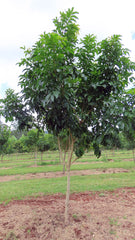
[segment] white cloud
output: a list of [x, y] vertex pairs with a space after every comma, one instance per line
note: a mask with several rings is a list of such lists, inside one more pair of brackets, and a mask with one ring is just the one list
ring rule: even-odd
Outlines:
[[22, 44], [31, 43], [37, 39], [37, 35], [39, 35], [43, 29], [48, 29], [48, 25], [47, 23], [49, 19], [49, 15], [48, 12], [43, 13], [39, 14], [41, 13], [34, 11], [31, 10], [30, 5], [31, 1], [26, 0], [20, 1], [15, 1], [5, 0], [7, 1], [2, 1], [4, 2], [0, 13], [0, 21], [4, 23], [3, 24], [1, 31], [2, 31], [1, 43], [3, 47], [8, 45], [12, 46], [14, 45], [20, 47]]
[[14, 88], [12, 89], [18, 90], [19, 88], [18, 84], [18, 80], [17, 75], [18, 77], [21, 73], [21, 69], [14, 64], [14, 62], [11, 62], [7, 64], [8, 63], [1, 63], [0, 61], [1, 71], [1, 82], [0, 80], [1, 85], [5, 83], [10, 88]]

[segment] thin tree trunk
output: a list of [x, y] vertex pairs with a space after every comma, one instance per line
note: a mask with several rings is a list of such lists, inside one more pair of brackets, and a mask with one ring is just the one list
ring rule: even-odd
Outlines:
[[65, 170], [66, 160], [67, 146], [66, 147], [65, 151], [63, 152], [61, 148], [60, 139], [58, 135], [58, 144], [59, 150], [60, 162], [63, 166], [63, 174], [65, 174]]
[[58, 141], [58, 145], [59, 151], [59, 160], [61, 164], [62, 162], [62, 153], [60, 143], [60, 139], [58, 135], [58, 139], [57, 137]]
[[[61, 142], [60, 139], [59, 135], [58, 137], [58, 142], [60, 157], [61, 162], [63, 165], [63, 173], [65, 173], [65, 167], [66, 165], [67, 175], [67, 188], [66, 193], [65, 210], [65, 224], [67, 225], [69, 222], [69, 206], [70, 190], [70, 168], [71, 166], [73, 153], [75, 140], [72, 135], [69, 129], [69, 135], [66, 143], [63, 149], [65, 150], [63, 152], [62, 150]], [[77, 159], [76, 157], [73, 162]], [[67, 163], [66, 161], [67, 159]]]
[[69, 222], [69, 204], [70, 190], [70, 169], [68, 169], [67, 172], [67, 190], [66, 195], [65, 210], [65, 224], [67, 225]]
[[43, 161], [43, 152], [41, 150], [41, 165]]
[[36, 146], [34, 154], [35, 154], [34, 158], [35, 166], [37, 166], [37, 146]]
[[65, 174], [65, 159], [63, 159], [63, 174]]
[[67, 150], [67, 146], [66, 149], [64, 153], [64, 156], [62, 160], [63, 164], [63, 174], [65, 174], [66, 159]]
[[1, 156], [1, 163], [3, 163], [3, 153]]
[[73, 156], [74, 142], [75, 142], [72, 136], [72, 134], [70, 134], [69, 139], [69, 150], [68, 154], [67, 167], [66, 165], [67, 169], [67, 189], [66, 194], [65, 209], [65, 224], [67, 225], [69, 222], [69, 206], [70, 190], [70, 171], [72, 156]]
[[37, 146], [35, 149], [34, 158], [37, 159]]

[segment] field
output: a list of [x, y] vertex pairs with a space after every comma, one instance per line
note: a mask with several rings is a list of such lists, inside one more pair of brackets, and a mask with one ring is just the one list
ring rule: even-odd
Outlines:
[[66, 174], [62, 174], [62, 165], [59, 164], [59, 152], [49, 152], [43, 154], [42, 162], [40, 152], [35, 161], [34, 154], [21, 154], [4, 156], [3, 162], [0, 163], [0, 240], [31, 239], [38, 240], [74, 240], [78, 239], [95, 240], [113, 240], [117, 239], [124, 240], [135, 240], [135, 164], [133, 160], [132, 151], [106, 151], [103, 151], [102, 158], [96, 159], [92, 152], [87, 153], [72, 166], [71, 171], [71, 185], [70, 208], [70, 224], [65, 227], [64, 220], [64, 208], [66, 188]]

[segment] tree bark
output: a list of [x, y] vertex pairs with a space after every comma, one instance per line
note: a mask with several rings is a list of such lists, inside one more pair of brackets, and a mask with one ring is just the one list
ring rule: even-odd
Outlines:
[[65, 224], [68, 225], [69, 221], [69, 206], [70, 190], [70, 172], [71, 162], [73, 154], [74, 144], [75, 140], [73, 138], [71, 133], [70, 132], [69, 139], [69, 150], [68, 154], [67, 167], [66, 165], [67, 171], [67, 190], [66, 195], [65, 210]]
[[70, 169], [68, 169], [67, 172], [67, 190], [66, 195], [65, 210], [65, 224], [67, 225], [69, 222], [69, 204], [70, 190]]
[[41, 165], [43, 161], [43, 153], [45, 153], [41, 151]]
[[60, 139], [58, 135], [57, 141], [58, 139], [58, 143], [59, 153], [59, 160], [61, 164], [62, 162], [62, 153], [60, 143]]
[[63, 159], [63, 174], [65, 174], [65, 159]]
[[59, 135], [58, 138], [58, 144], [59, 150], [60, 162], [63, 166], [63, 174], [65, 174], [65, 170], [66, 160], [67, 146], [65, 146], [66, 149], [62, 151], [60, 140]]

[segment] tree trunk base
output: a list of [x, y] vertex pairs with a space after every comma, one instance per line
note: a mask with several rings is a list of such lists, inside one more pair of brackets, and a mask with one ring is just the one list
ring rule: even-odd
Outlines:
[[69, 204], [70, 190], [70, 172], [68, 169], [67, 174], [67, 190], [66, 194], [65, 209], [65, 225], [68, 225], [69, 223]]

